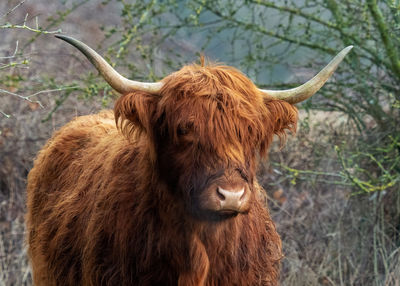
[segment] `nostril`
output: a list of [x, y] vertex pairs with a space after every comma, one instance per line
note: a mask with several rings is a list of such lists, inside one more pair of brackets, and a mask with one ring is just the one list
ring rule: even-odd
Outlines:
[[225, 196], [224, 195], [221, 191], [221, 189], [219, 186], [217, 189], [217, 194], [219, 198], [219, 199], [224, 200], [225, 200]]
[[238, 195], [240, 201], [243, 197], [245, 193], [244, 188], [242, 190], [238, 192]]

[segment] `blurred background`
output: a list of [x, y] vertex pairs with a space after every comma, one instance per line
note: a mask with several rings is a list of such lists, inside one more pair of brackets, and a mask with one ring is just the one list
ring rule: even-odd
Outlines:
[[201, 54], [213, 61], [222, 62], [240, 69], [261, 88], [275, 89], [290, 88], [308, 80], [345, 46], [354, 45], [354, 49], [340, 66], [334, 76], [314, 97], [299, 105], [300, 117], [297, 135], [290, 136], [282, 149], [277, 141], [271, 150], [268, 162], [260, 165], [259, 180], [267, 191], [269, 207], [283, 241], [282, 285], [400, 285], [400, 14], [400, 0], [275, 0], [144, 0], [140, 1], [102, 0], [1, 0], [0, 5], [0, 285], [31, 285], [31, 273], [28, 265], [24, 240], [24, 223], [26, 178], [37, 152], [54, 131], [76, 116], [93, 113], [105, 108], [111, 108], [118, 95], [109, 88], [85, 58], [69, 45], [55, 38], [53, 34], [61, 32], [81, 40], [97, 50], [126, 77], [143, 81], [155, 81], [189, 63], [198, 62]]

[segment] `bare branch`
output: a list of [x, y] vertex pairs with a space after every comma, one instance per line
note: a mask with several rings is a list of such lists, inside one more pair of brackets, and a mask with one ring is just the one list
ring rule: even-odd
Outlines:
[[[281, 6], [277, 5], [273, 2], [267, 1], [254, 0], [250, 0], [251, 3], [278, 10], [279, 11], [289, 13], [293, 15], [301, 17], [306, 20], [315, 22], [324, 26], [331, 29], [338, 31], [346, 41], [345, 42], [345, 46], [354, 45], [358, 48], [363, 50], [373, 57], [365, 57], [373, 61], [377, 64], [381, 62], [385, 63], [386, 66], [390, 64], [380, 57], [376, 51], [361, 43], [360, 39], [356, 37], [348, 32], [344, 31], [342, 21], [338, 24], [333, 23], [329, 21], [326, 21], [314, 15], [304, 12], [300, 9], [287, 6]], [[334, 1], [332, 0], [327, 2], [328, 7], [337, 21], [340, 16], [340, 14], [337, 9], [337, 5], [334, 5]]]
[[31, 96], [23, 96], [16, 93], [11, 92], [3, 89], [0, 89], [0, 93], [4, 93], [5, 94], [14, 96], [24, 100], [28, 101], [32, 103], [36, 103], [40, 105], [43, 109], [43, 106], [40, 101], [34, 101], [29, 98]]
[[12, 117], [10, 115], [5, 113], [1, 110], [0, 109], [0, 113], [7, 118], [8, 118]]
[[[22, 65], [26, 65], [30, 62], [28, 60], [24, 60], [21, 62], [11, 62], [11, 63], [0, 66], [0, 70], [1, 70], [12, 67], [18, 67]], [[28, 68], [27, 66], [25, 67], [21, 67], [24, 68]]]
[[38, 103], [41, 108], [45, 108], [39, 100], [32, 100], [31, 97], [37, 96], [37, 95], [45, 93], [51, 93], [66, 90], [76, 89], [80, 87], [78, 86], [69, 86], [67, 87], [63, 87], [55, 89], [45, 90], [37, 92], [33, 94], [27, 96], [23, 96], [19, 94], [2, 89], [0, 89], [0, 93], [4, 93], [5, 94], [14, 96], [26, 101], [33, 103]]
[[380, 9], [377, 4], [376, 0], [368, 0], [367, 5], [372, 16], [375, 21], [383, 42], [388, 57], [389, 57], [393, 70], [396, 74], [396, 75], [400, 80], [400, 62], [398, 52], [391, 38], [388, 27], [385, 22], [385, 20]]
[[22, 29], [27, 30], [40, 34], [53, 34], [62, 33], [62, 30], [60, 29], [53, 31], [47, 31], [45, 30], [32, 28], [26, 25], [25, 21], [23, 25], [16, 25], [9, 23], [5, 23], [7, 24], [0, 25], [0, 29]]
[[11, 9], [6, 13], [4, 15], [0, 16], [0, 19], [4, 18], [11, 14], [12, 13], [18, 8], [25, 3], [26, 0], [22, 0], [24, 1], [20, 1], [16, 6]]
[[40, 94], [47, 93], [52, 93], [54, 92], [67, 90], [76, 89], [80, 87], [76, 85], [77, 86], [72, 86], [64, 87], [53, 89], [40, 91], [30, 95], [29, 95], [25, 97], [29, 99], [31, 97], [36, 96]]
[[225, 21], [230, 22], [236, 25], [248, 28], [256, 32], [281, 40], [313, 49], [320, 50], [329, 54], [335, 54], [337, 50], [330, 48], [314, 43], [305, 41], [299, 38], [288, 36], [290, 35], [280, 34], [275, 32], [271, 30], [267, 30], [266, 28], [259, 25], [242, 21], [237, 19], [237, 18], [225, 15], [207, 3], [202, 3], [195, 0], [196, 2], [203, 5], [211, 12]]
[[11, 56], [1, 57], [0, 56], [0, 60], [9, 59], [11, 59], [15, 57], [18, 51], [18, 47], [19, 43], [20, 42], [16, 41], [16, 46], [14, 51], [12, 55]]

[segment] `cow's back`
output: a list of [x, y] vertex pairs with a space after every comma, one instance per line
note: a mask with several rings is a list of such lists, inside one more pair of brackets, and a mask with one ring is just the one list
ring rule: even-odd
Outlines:
[[29, 254], [32, 261], [35, 285], [55, 285], [61, 276], [65, 281], [64, 285], [74, 285], [81, 280], [81, 262], [86, 230], [95, 202], [95, 195], [107, 182], [106, 177], [110, 175], [115, 154], [124, 153], [123, 148], [128, 148], [130, 143], [120, 134], [116, 128], [113, 114], [110, 110], [94, 115], [78, 117], [56, 132], [40, 152], [28, 177], [27, 196], [27, 223]]

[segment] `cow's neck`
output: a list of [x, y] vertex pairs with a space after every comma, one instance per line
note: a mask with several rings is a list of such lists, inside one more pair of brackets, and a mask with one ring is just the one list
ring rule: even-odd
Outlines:
[[[182, 200], [177, 200], [167, 184], [161, 180], [152, 162], [148, 161], [144, 165], [151, 176], [145, 191], [151, 212], [151, 216], [145, 218], [146, 224], [140, 227], [149, 232], [148, 246], [143, 247], [143, 251], [154, 251], [154, 254], [141, 255], [137, 257], [159, 256], [160, 266], [160, 278], [162, 272], [171, 279], [177, 278], [180, 285], [230, 285], [233, 281], [237, 281], [236, 285], [270, 285], [267, 280], [274, 281], [274, 277], [278, 277], [279, 262], [281, 258], [280, 239], [270, 218], [269, 214], [262, 201], [256, 197], [249, 213], [219, 221], [198, 220], [188, 215]], [[142, 267], [147, 268], [155, 267], [155, 265], [146, 265], [146, 261], [141, 261]], [[162, 266], [164, 260], [169, 262]], [[180, 276], [174, 278], [172, 273]]]

